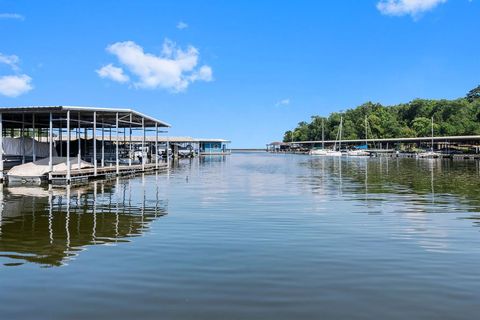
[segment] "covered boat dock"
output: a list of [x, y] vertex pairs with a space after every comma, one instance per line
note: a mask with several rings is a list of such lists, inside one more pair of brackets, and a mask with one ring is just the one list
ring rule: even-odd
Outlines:
[[228, 144], [232, 141], [229, 140], [221, 139], [197, 139], [199, 146], [199, 155], [201, 156], [218, 155], [227, 155], [231, 154], [231, 150], [228, 148]]
[[[231, 154], [231, 150], [227, 147], [231, 140], [219, 139], [215, 139], [195, 138], [187, 136], [161, 136], [157, 138], [152, 136], [147, 136], [145, 139], [141, 136], [133, 136], [128, 139], [129, 141], [121, 139], [120, 141], [120, 145], [126, 145], [129, 143], [133, 144], [134, 148], [139, 149], [141, 144], [144, 143], [146, 147], [151, 148], [157, 143], [158, 145], [159, 154], [165, 159], [167, 155], [176, 158], [188, 158], [197, 156], [220, 155], [227, 155]], [[109, 142], [109, 138], [104, 138]], [[112, 142], [115, 142], [114, 137]]]
[[[429, 149], [433, 148], [434, 150], [445, 151], [445, 153], [454, 152], [461, 149], [466, 150], [471, 154], [479, 154], [480, 150], [480, 135], [469, 135], [467, 136], [456, 136], [410, 137], [367, 139], [355, 139], [351, 140], [347, 139], [341, 141], [342, 147], [348, 149], [358, 148], [358, 146], [372, 146], [368, 149], [377, 153], [393, 153], [397, 151], [408, 152], [415, 149]], [[274, 142], [267, 144], [266, 149], [270, 152], [282, 152], [305, 153], [317, 147], [323, 146], [330, 148], [340, 142], [335, 140], [317, 140], [313, 141]]]
[[[167, 123], [130, 109], [116, 108], [103, 108], [68, 106], [29, 106], [27, 107], [8, 107], [0, 108], [0, 179], [3, 183], [5, 176], [5, 169], [12, 168], [7, 174], [9, 180], [18, 179], [23, 182], [34, 180], [45, 180], [55, 185], [64, 185], [101, 177], [116, 176], [161, 169], [168, 167], [168, 156], [165, 164], [158, 156], [158, 143], [160, 130], [171, 126]], [[132, 133], [142, 137], [139, 150], [133, 150]], [[147, 135], [154, 141], [152, 148], [145, 148]], [[132, 155], [139, 152], [138, 161]], [[31, 162], [30, 167], [19, 167]], [[126, 141], [130, 143], [121, 144]], [[10, 174], [13, 169], [14, 174]]]

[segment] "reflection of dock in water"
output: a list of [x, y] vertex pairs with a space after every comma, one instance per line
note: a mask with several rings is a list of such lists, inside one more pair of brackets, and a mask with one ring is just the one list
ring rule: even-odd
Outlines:
[[117, 178], [116, 183], [96, 182], [83, 188], [67, 188], [63, 190], [24, 187], [6, 188], [0, 194], [3, 203], [0, 213], [0, 261], [7, 265], [17, 265], [26, 262], [37, 263], [47, 266], [60, 266], [69, 260], [72, 256], [76, 256], [85, 246], [99, 244], [127, 242], [129, 237], [141, 236], [148, 228], [151, 222], [166, 214], [166, 203], [159, 199], [158, 188], [146, 188], [144, 181], [129, 179], [123, 181]]

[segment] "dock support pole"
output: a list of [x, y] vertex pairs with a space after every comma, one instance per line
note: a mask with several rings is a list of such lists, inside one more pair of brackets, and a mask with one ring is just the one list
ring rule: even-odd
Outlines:
[[4, 178], [4, 171], [3, 152], [3, 115], [4, 114], [0, 113], [0, 182], [3, 182]]
[[133, 155], [132, 150], [132, 113], [130, 113], [130, 117], [129, 132], [129, 166], [133, 165], [132, 164], [132, 159]]
[[101, 167], [104, 167], [104, 157], [105, 153], [104, 150], [105, 152], [104, 135], [104, 124], [102, 119], [102, 144], [101, 149], [102, 147], [101, 152]]
[[78, 166], [77, 170], [79, 170], [81, 166], [81, 125], [80, 116], [80, 112], [78, 112], [78, 124], [77, 132], [78, 138], [78, 145], [77, 162]]
[[67, 179], [67, 184], [70, 184], [71, 176], [71, 169], [70, 150], [71, 131], [70, 128], [70, 110], [68, 110], [67, 113], [67, 143], [66, 148], [67, 148], [66, 152], [67, 160], [67, 176], [66, 181]]
[[159, 156], [158, 153], [158, 125], [159, 124], [155, 123], [155, 134], [156, 132], [155, 141], [155, 167], [157, 171], [158, 169]]
[[145, 171], [145, 158], [147, 154], [145, 153], [144, 155], [145, 145], [145, 125], [144, 121], [145, 121], [143, 117], [142, 118], [142, 128], [143, 132], [142, 137], [142, 171]]
[[32, 149], [32, 157], [33, 161], [36, 161], [36, 150], [35, 139], [36, 135], [35, 122], [35, 114], [32, 114]]
[[63, 140], [62, 135], [63, 133], [62, 122], [63, 121], [59, 120], [59, 131], [58, 129], [59, 141], [58, 139], [60, 150], [60, 157], [63, 157]]
[[118, 134], [119, 128], [119, 124], [118, 111], [116, 114], [116, 171], [117, 177], [119, 174], [119, 139]]
[[112, 126], [109, 126], [109, 140], [108, 140], [110, 143], [109, 153], [110, 155], [109, 159], [110, 161], [110, 166], [112, 166], [111, 155], [112, 150], [111, 145], [113, 143], [112, 134]]
[[170, 156], [169, 158], [170, 150], [170, 145], [168, 137], [167, 136], [166, 145], [166, 157], [167, 167], [171, 166], [170, 165]]
[[23, 112], [22, 117], [22, 125], [21, 132], [22, 150], [22, 164], [26, 163], [25, 162], [25, 127], [25, 115]]
[[93, 136], [92, 134], [93, 140], [93, 148], [94, 166], [94, 175], [96, 178], [97, 174], [97, 153], [96, 134], [96, 129], [97, 131], [96, 122], [96, 112], [94, 112], [93, 115]]
[[53, 169], [53, 116], [51, 111], [49, 114], [49, 183], [51, 183], [51, 176]]
[[123, 131], [123, 152], [126, 152], [127, 148], [126, 132], [126, 128], [124, 126]]
[[88, 143], [88, 128], [89, 127], [85, 126], [84, 131], [84, 146], [83, 151], [84, 155], [84, 159], [87, 160], [88, 145], [87, 141]]

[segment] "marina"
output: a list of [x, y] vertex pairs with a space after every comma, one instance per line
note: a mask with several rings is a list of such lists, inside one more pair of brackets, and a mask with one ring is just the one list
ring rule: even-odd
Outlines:
[[[480, 135], [473, 135], [469, 136], [417, 137], [395, 138], [365, 139], [341, 140], [346, 154], [348, 150], [353, 150], [359, 144], [373, 146], [364, 151], [376, 156], [401, 157], [416, 157], [417, 153], [432, 149], [440, 151], [437, 156], [441, 158], [464, 159], [476, 159], [480, 158]], [[266, 151], [276, 153], [290, 153], [307, 154], [318, 146], [324, 145], [326, 149], [335, 147], [336, 140], [327, 140], [323, 141], [306, 141], [284, 142], [272, 142], [266, 145]], [[411, 150], [423, 150], [416, 152]]]
[[5, 0], [0, 9], [0, 318], [8, 320], [377, 320], [476, 320], [480, 312], [480, 45], [480, 0], [262, 1], [185, 1]]
[[[228, 155], [232, 153], [228, 145], [232, 142], [229, 140], [217, 138], [196, 138], [185, 136], [159, 136], [158, 138], [154, 136], [146, 136], [144, 141], [142, 136], [132, 136], [127, 138], [121, 139], [119, 143], [122, 145], [132, 144], [134, 149], [140, 149], [143, 142], [146, 147], [153, 148], [157, 142], [159, 145], [158, 153], [164, 158], [166, 158], [167, 142], [168, 144], [168, 152], [171, 157], [176, 158], [189, 158], [198, 156], [219, 155]], [[115, 143], [115, 138], [110, 142]], [[100, 136], [96, 138], [100, 141]], [[105, 141], [109, 141], [107, 137]]]
[[[57, 186], [88, 183], [90, 180], [122, 176], [167, 169], [171, 158], [175, 159], [188, 157], [231, 154], [227, 146], [230, 141], [223, 139], [196, 139], [189, 137], [172, 137], [160, 136], [170, 124], [150, 117], [130, 109], [82, 107], [74, 106], [35, 106], [33, 107], [22, 107], [0, 108], [0, 181], [6, 180], [10, 183], [31, 184], [40, 184], [44, 182]], [[135, 135], [140, 131], [142, 135]]]

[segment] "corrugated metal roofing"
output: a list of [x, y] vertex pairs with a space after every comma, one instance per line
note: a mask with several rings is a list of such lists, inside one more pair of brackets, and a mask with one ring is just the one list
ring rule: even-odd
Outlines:
[[[4, 119], [7, 124], [10, 119], [13, 124], [13, 121], [22, 121], [23, 117], [26, 117], [30, 121], [32, 114], [38, 115], [37, 128], [45, 127], [48, 120], [48, 114], [51, 112], [57, 114], [65, 113], [70, 110], [73, 117], [72, 122], [77, 121], [78, 113], [80, 113], [80, 121], [93, 121], [93, 112], [97, 112], [97, 119], [103, 118], [103, 123], [111, 126], [115, 124], [115, 116], [117, 112], [123, 117], [130, 114], [134, 117], [142, 119], [143, 118], [147, 127], [151, 127], [156, 124], [160, 127], [171, 127], [171, 125], [165, 122], [128, 108], [103, 108], [84, 106], [18, 106], [16, 107], [0, 107], [0, 112], [4, 115]], [[131, 125], [126, 125], [124, 118], [119, 126], [122, 127], [128, 127]], [[138, 127], [140, 126], [137, 122], [133, 127]], [[97, 121], [98, 125], [101, 124]]]

